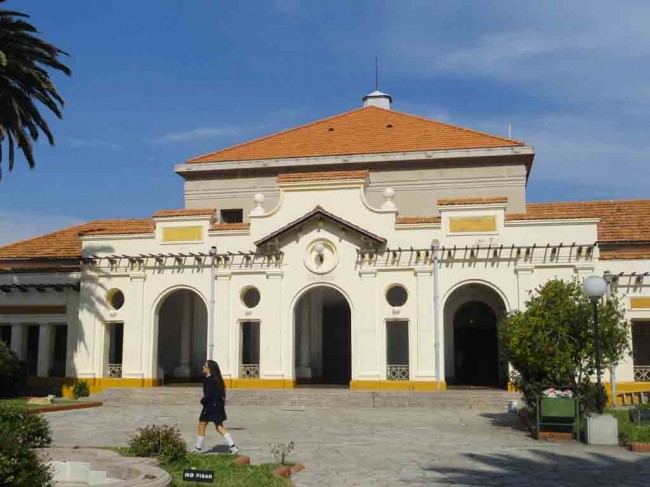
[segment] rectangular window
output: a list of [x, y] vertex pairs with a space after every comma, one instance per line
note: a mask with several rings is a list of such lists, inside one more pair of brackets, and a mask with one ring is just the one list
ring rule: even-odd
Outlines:
[[650, 321], [632, 321], [632, 340], [634, 375], [634, 380], [640, 382], [650, 382]]
[[241, 327], [241, 353], [240, 378], [259, 378], [260, 350], [260, 322], [242, 322]]
[[408, 326], [408, 321], [402, 320], [388, 320], [386, 323], [387, 349], [387, 380], [409, 380], [409, 349]]
[[221, 219], [221, 223], [227, 223], [225, 224], [234, 223], [243, 223], [243, 209], [223, 209], [220, 211]]
[[122, 378], [123, 350], [124, 323], [109, 323], [108, 325], [109, 346], [108, 351], [108, 378]]

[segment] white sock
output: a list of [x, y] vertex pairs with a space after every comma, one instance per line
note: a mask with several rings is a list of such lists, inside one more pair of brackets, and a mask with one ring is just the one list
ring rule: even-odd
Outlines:
[[230, 447], [234, 445], [234, 442], [230, 433], [228, 433], [224, 435], [224, 437]]
[[197, 449], [202, 449], [204, 444], [205, 436], [197, 436], [196, 444], [195, 445]]

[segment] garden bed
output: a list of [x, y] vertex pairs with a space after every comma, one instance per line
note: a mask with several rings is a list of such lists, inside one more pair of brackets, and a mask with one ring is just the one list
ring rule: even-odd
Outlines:
[[650, 453], [650, 425], [637, 425], [631, 422], [630, 417], [630, 409], [610, 409], [605, 412], [611, 414], [617, 419], [618, 423], [619, 440], [621, 444], [636, 452]]
[[[214, 485], [224, 485], [236, 487], [246, 487], [267, 486], [286, 487], [292, 484], [285, 478], [302, 470], [302, 464], [288, 465], [271, 464], [251, 465], [249, 457], [223, 454], [188, 454], [185, 460], [166, 463], [160, 462], [159, 466], [172, 476], [172, 486], [197, 486], [197, 482], [183, 482], [183, 469], [190, 469], [214, 471]], [[124, 456], [133, 456], [128, 448], [110, 448]]]
[[0, 405], [4, 405], [13, 406], [18, 408], [25, 409], [27, 414], [35, 414], [59, 411], [90, 408], [102, 406], [103, 402], [96, 401], [64, 399], [58, 398], [53, 400], [52, 404], [47, 405], [41, 404], [28, 404], [29, 398], [15, 398], [11, 399], [0, 399]]

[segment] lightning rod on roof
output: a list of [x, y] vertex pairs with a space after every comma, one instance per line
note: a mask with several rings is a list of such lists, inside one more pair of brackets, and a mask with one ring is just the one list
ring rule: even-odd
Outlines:
[[375, 60], [375, 86], [376, 84], [375, 88], [378, 92], [379, 90], [379, 78], [378, 61], [378, 57], [376, 57]]

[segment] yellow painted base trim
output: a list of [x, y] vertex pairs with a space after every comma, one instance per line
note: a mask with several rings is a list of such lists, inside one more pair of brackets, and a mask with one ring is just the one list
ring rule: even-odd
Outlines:
[[295, 388], [295, 381], [291, 379], [224, 379], [227, 388], [234, 389], [291, 389]]
[[83, 381], [88, 382], [91, 395], [96, 394], [105, 389], [114, 388], [138, 388], [155, 387], [161, 385], [161, 381], [157, 379], [106, 378], [78, 378], [68, 377], [64, 378], [50, 377], [34, 377], [28, 379], [28, 386], [50, 386], [61, 387], [61, 396], [67, 398], [72, 398], [75, 383]]
[[[378, 380], [351, 380], [349, 386], [351, 390], [397, 391], [438, 391], [438, 385], [436, 381], [400, 381]], [[446, 391], [446, 381], [441, 381], [439, 391]]]

